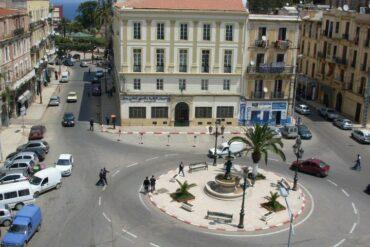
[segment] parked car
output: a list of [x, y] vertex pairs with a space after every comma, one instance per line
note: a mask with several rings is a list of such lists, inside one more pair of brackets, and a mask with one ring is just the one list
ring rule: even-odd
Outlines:
[[312, 134], [308, 127], [305, 125], [300, 125], [296, 126], [298, 127], [298, 133], [302, 140], [303, 139], [310, 139], [312, 138]]
[[25, 150], [23, 149], [34, 148], [39, 148], [43, 150], [47, 153], [49, 152], [49, 145], [46, 141], [42, 140], [31, 140], [29, 142], [18, 147], [17, 150], [19, 152]]
[[70, 176], [72, 172], [73, 165], [74, 159], [73, 161], [73, 156], [70, 154], [60, 154], [59, 158], [54, 167], [60, 171], [62, 176]]
[[73, 114], [74, 113], [69, 112], [65, 112], [63, 117], [62, 124], [63, 127], [74, 127], [75, 125], [75, 118]]
[[51, 96], [49, 102], [48, 106], [59, 106], [60, 102], [60, 97], [58, 96]]
[[8, 231], [3, 238], [1, 243], [3, 247], [20, 246], [26, 246], [34, 234], [40, 230], [42, 222], [42, 216], [40, 207], [31, 203], [30, 205], [24, 206], [15, 216], [11, 226]]
[[71, 59], [70, 57], [69, 59], [65, 59], [63, 62], [63, 65], [68, 66], [74, 66], [74, 63]]
[[307, 105], [301, 104], [300, 104], [295, 107], [295, 111], [303, 115], [307, 115], [311, 114], [311, 110], [310, 109]]
[[39, 140], [44, 138], [44, 134], [46, 131], [46, 127], [42, 125], [35, 125], [37, 126], [32, 126], [30, 130], [29, 137], [28, 139], [31, 140]]
[[67, 71], [63, 71], [65, 72], [62, 72], [60, 80], [61, 83], [67, 83], [69, 80], [69, 72]]
[[334, 125], [344, 130], [352, 130], [353, 126], [352, 121], [348, 119], [342, 118], [338, 118], [333, 121], [333, 123]]
[[297, 137], [298, 135], [298, 130], [297, 126], [293, 125], [287, 125], [283, 127], [281, 133], [284, 138], [289, 139], [293, 139]]
[[[35, 202], [34, 201], [34, 196], [31, 190], [29, 181], [23, 181], [15, 183], [4, 184], [0, 186], [0, 198], [3, 198], [0, 203], [7, 204], [8, 204], [10, 208], [14, 208], [18, 210], [20, 210], [24, 205]], [[10, 195], [12, 196], [7, 196]]]
[[14, 171], [23, 172], [29, 173], [32, 172], [34, 167], [36, 164], [33, 160], [29, 160], [21, 159], [22, 160], [17, 160], [8, 165], [1, 168], [0, 171], [3, 172], [7, 172], [11, 171], [16, 172]]
[[91, 82], [93, 84], [95, 84], [100, 83], [100, 79], [98, 77], [94, 76]]
[[275, 126], [269, 126], [269, 130], [270, 128], [274, 134], [274, 137], [277, 138], [281, 138], [282, 136], [280, 128]]
[[80, 63], [80, 67], [88, 67], [88, 65], [86, 61], [81, 61]]
[[298, 169], [299, 172], [302, 172], [314, 175], [320, 177], [324, 177], [328, 175], [330, 168], [330, 166], [323, 161], [319, 159], [315, 159], [311, 158], [313, 159], [308, 159], [304, 161], [294, 161], [291, 166], [290, 168], [293, 170]]
[[[224, 142], [219, 145], [216, 150], [216, 155], [219, 157], [225, 156], [229, 154], [229, 150], [230, 150], [231, 154], [240, 154], [241, 152], [244, 148], [244, 144], [241, 142], [234, 142], [229, 145], [228, 142]], [[208, 152], [208, 156], [210, 157], [214, 157], [215, 153], [215, 148], [210, 148]]]
[[0, 225], [7, 227], [11, 225], [13, 216], [12, 213], [12, 211], [8, 204], [0, 204]]
[[35, 198], [39, 196], [41, 193], [45, 192], [54, 188], [59, 189], [61, 186], [61, 173], [59, 169], [52, 167], [50, 167], [35, 173], [30, 179], [31, 188], [34, 194]]
[[36, 154], [37, 156], [39, 161], [44, 161], [46, 156], [46, 152], [42, 149], [38, 147], [30, 147], [23, 149], [22, 152], [32, 152]]
[[369, 194], [370, 196], [370, 184], [368, 184], [366, 190], [365, 188], [365, 193]]
[[101, 78], [105, 75], [104, 74], [103, 70], [98, 70], [95, 72], [95, 76], [99, 78]]
[[10, 171], [12, 172], [0, 172], [0, 184], [12, 183], [22, 181], [28, 180], [28, 176], [27, 172], [21, 171], [14, 172]]
[[13, 163], [14, 161], [23, 159], [28, 160], [32, 160], [36, 163], [40, 162], [39, 161], [37, 154], [33, 152], [15, 152], [10, 155], [12, 156], [8, 156], [4, 163], [4, 166], [7, 166]]
[[100, 84], [93, 84], [92, 87], [92, 95], [95, 96], [101, 96], [102, 91], [101, 88]]
[[366, 144], [370, 144], [370, 130], [364, 129], [355, 129], [357, 130], [353, 130], [351, 134], [351, 137], [355, 139], [361, 143]]
[[81, 58], [80, 54], [74, 54], [72, 57], [73, 59], [80, 60], [80, 56]]
[[333, 120], [337, 118], [338, 118], [338, 114], [336, 113], [334, 109], [323, 107], [319, 109], [319, 114], [323, 117], [328, 120]]
[[70, 102], [77, 102], [77, 93], [75, 92], [69, 92], [67, 96], [67, 100], [68, 104]]

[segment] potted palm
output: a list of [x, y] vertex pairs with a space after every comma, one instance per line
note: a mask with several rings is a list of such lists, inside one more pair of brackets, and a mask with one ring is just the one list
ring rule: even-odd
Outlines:
[[187, 202], [187, 201], [195, 199], [194, 195], [192, 195], [189, 191], [189, 189], [196, 186], [195, 182], [190, 184], [186, 181], [183, 182], [183, 183], [176, 179], [177, 183], [179, 184], [179, 188], [176, 191], [176, 192], [170, 194], [171, 197], [178, 202]]

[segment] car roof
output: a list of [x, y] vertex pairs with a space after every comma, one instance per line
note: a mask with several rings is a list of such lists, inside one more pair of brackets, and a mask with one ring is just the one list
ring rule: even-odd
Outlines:
[[325, 163], [325, 162], [319, 159], [315, 158], [309, 158], [311, 159], [307, 159], [306, 161], [310, 161], [314, 163], [318, 164], [322, 162]]
[[28, 143], [44, 143], [44, 141], [42, 140], [29, 140]]
[[20, 152], [14, 155], [14, 157], [24, 155], [33, 155], [34, 157], [35, 153], [34, 152], [24, 151], [25, 152]]
[[70, 92], [68, 93], [70, 94], [76, 94], [76, 92], [72, 91]]
[[48, 168], [41, 170], [35, 173], [34, 175], [40, 178], [44, 178], [48, 176], [50, 171], [55, 171], [60, 172], [57, 168], [53, 167], [48, 167]]
[[70, 154], [60, 154], [59, 157], [59, 159], [69, 159], [73, 156]]
[[25, 163], [29, 164], [29, 163], [34, 161], [27, 159], [19, 159], [21, 160], [16, 160], [11, 164], [21, 163]]
[[57, 96], [51, 96], [50, 99], [59, 99], [61, 97]]
[[25, 188], [29, 188], [30, 186], [29, 181], [19, 181], [19, 182], [4, 184], [0, 186], [0, 193], [3, 192], [15, 190], [21, 190]]
[[364, 129], [357, 129], [360, 131], [365, 134], [370, 134], [370, 130]]
[[64, 71], [63, 73], [62, 71], [62, 76], [65, 75], [69, 76], [68, 75], [68, 71]]
[[309, 105], [303, 104], [299, 104], [299, 106], [309, 107], [307, 106]]

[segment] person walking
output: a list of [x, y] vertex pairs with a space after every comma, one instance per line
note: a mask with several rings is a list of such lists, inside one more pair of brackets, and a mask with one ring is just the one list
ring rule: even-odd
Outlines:
[[109, 173], [109, 171], [104, 167], [102, 170], [102, 178], [106, 186], [107, 184], [108, 186], [107, 179], [107, 173]]
[[94, 121], [91, 117], [90, 122], [90, 131], [94, 131]]
[[105, 115], [106, 125], [109, 125], [110, 121], [110, 119], [108, 115]]
[[150, 180], [150, 191], [153, 193], [155, 190], [156, 180], [154, 176], [153, 174]]
[[357, 159], [355, 160], [355, 164], [353, 168], [353, 170], [361, 171], [361, 160], [362, 158], [359, 153], [357, 156]]
[[143, 183], [145, 193], [148, 193], [149, 191], [150, 182], [148, 177], [146, 177]]
[[184, 178], [185, 176], [184, 169], [184, 165], [182, 161], [181, 161], [179, 165], [179, 170], [178, 174], [180, 174], [180, 172], [183, 176]]
[[96, 185], [99, 186], [103, 185], [104, 187], [103, 173], [103, 169], [100, 169], [99, 175], [99, 179]]
[[112, 114], [114, 115], [111, 115], [113, 127], [114, 130], [116, 126], [116, 115]]

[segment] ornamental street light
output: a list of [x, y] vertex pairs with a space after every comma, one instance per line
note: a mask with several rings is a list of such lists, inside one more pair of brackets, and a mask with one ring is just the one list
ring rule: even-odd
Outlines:
[[298, 163], [300, 158], [302, 158], [304, 151], [302, 147], [301, 146], [302, 142], [300, 136], [297, 136], [295, 144], [293, 146], [293, 151], [296, 157], [296, 162], [294, 178], [294, 182], [292, 190], [296, 191], [297, 190], [298, 176]]
[[214, 152], [214, 156], [213, 165], [216, 166], [217, 162], [217, 147], [218, 131], [218, 126], [221, 122], [221, 119], [216, 119], [215, 126], [215, 141]]
[[239, 217], [239, 221], [238, 228], [243, 229], [244, 227], [244, 219], [245, 211], [244, 213], [245, 196], [245, 192], [248, 187], [250, 187], [250, 185], [248, 179], [248, 175], [246, 171], [243, 172], [243, 177], [244, 181], [242, 189], [243, 189], [243, 193], [241, 209]]
[[287, 198], [289, 194], [289, 190], [286, 188], [281, 184], [279, 186], [279, 192], [280, 196], [284, 197], [287, 209], [288, 209], [289, 218], [290, 220], [289, 233], [287, 246], [290, 247], [291, 242], [291, 238], [292, 234], [294, 234], [293, 224], [293, 220], [294, 218], [291, 209], [287, 200]]

